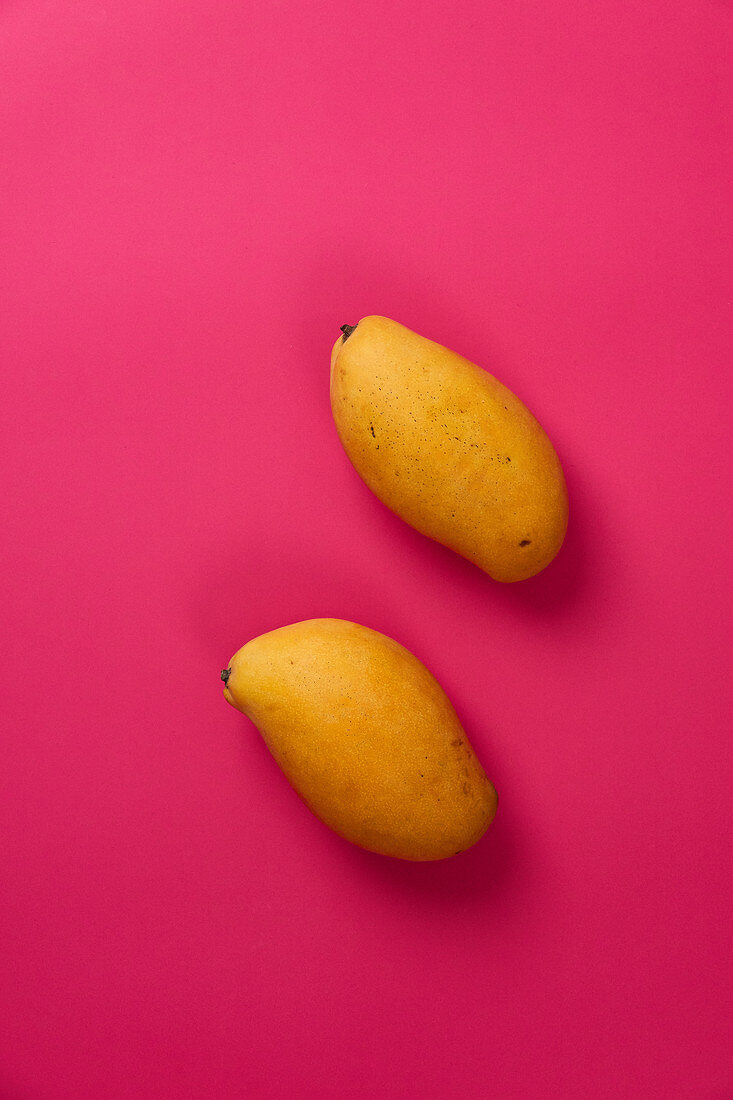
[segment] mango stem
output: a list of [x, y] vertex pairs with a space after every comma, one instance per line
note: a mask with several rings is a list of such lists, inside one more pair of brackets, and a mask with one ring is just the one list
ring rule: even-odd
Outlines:
[[231, 674], [231, 669], [225, 669], [221, 671], [220, 677], [222, 681], [226, 684]]
[[356, 329], [357, 325], [352, 326], [347, 324], [340, 326], [340, 331], [344, 334], [343, 337], [344, 343], [352, 333]]

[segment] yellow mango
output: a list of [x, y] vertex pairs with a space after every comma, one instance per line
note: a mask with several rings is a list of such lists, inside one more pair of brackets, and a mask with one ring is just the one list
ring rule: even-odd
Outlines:
[[417, 658], [391, 638], [358, 624], [338, 619], [314, 619], [282, 627], [251, 640], [234, 655], [223, 675], [225, 699], [251, 719], [291, 785], [317, 817], [342, 837], [368, 850], [407, 860], [438, 860], [472, 846], [485, 833], [496, 811], [496, 795], [444, 691]]
[[545, 432], [523, 403], [489, 373], [450, 350], [385, 317], [370, 316], [344, 328], [331, 353], [331, 404], [337, 431], [352, 465], [376, 496], [411, 526], [471, 561], [497, 580], [511, 583], [540, 573], [558, 553], [566, 533], [568, 514], [567, 490], [560, 462]]

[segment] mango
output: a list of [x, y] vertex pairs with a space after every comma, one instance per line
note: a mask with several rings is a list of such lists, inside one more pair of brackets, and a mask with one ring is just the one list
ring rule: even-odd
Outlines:
[[332, 350], [330, 391], [333, 416], [340, 440], [355, 470], [378, 498], [412, 527], [475, 563], [493, 578], [503, 582], [519, 581], [539, 573], [556, 556], [564, 540], [568, 519], [567, 489], [560, 462], [544, 430], [523, 403], [491, 374], [452, 351], [387, 318], [369, 315], [353, 326], [345, 325]]
[[354, 622], [323, 618], [291, 624], [252, 639], [237, 652], [221, 675], [226, 700], [253, 721], [282, 772], [311, 811], [336, 833], [360, 847], [404, 860], [429, 861], [451, 856], [473, 845], [485, 832], [496, 813], [497, 797], [444, 691], [417, 658], [391, 638]]

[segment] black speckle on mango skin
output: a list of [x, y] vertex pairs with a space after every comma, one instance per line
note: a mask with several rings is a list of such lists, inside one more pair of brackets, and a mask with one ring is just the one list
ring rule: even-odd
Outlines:
[[527, 546], [531, 544], [531, 540], [527, 539], [524, 539], [519, 542], [519, 547], [523, 547]]

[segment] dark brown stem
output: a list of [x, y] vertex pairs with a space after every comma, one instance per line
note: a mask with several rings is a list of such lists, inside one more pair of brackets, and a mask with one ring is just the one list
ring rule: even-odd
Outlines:
[[346, 324], [341, 326], [340, 330], [343, 334], [343, 341], [345, 342], [348, 338], [356, 329], [357, 325], [352, 326]]
[[220, 678], [226, 685], [231, 674], [231, 669], [225, 669], [221, 671]]

